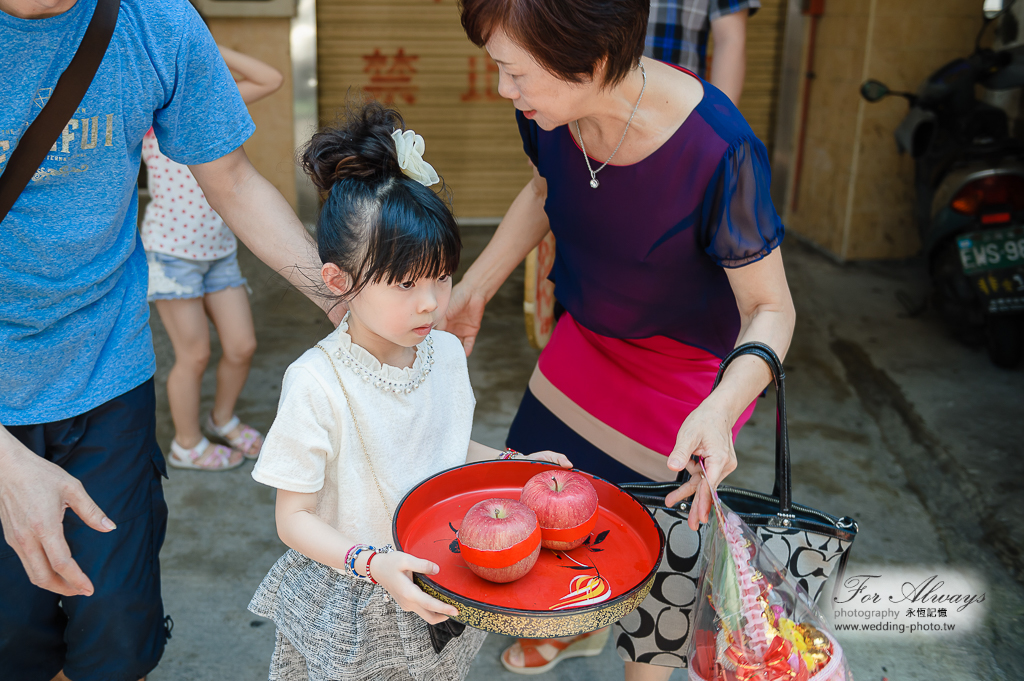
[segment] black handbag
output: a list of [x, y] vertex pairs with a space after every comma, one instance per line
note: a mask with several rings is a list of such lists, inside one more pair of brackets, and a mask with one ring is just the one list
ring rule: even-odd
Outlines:
[[[726, 369], [733, 360], [742, 355], [754, 355], [764, 360], [772, 371], [777, 397], [777, 414], [775, 480], [773, 491], [769, 494], [723, 485], [717, 487], [720, 499], [747, 523], [813, 599], [818, 600], [829, 577], [836, 572], [835, 586], [841, 582], [850, 549], [859, 529], [856, 521], [849, 517], [839, 517], [792, 502], [791, 466], [787, 428], [784, 374], [782, 364], [772, 349], [765, 344], [753, 342], [738, 346], [722, 361], [714, 386], [718, 386]], [[647, 482], [627, 483], [619, 485], [641, 500], [654, 514], [667, 537], [664, 565], [692, 583], [692, 598], [697, 598], [696, 584], [699, 578], [699, 559], [704, 531], [694, 533], [687, 527], [689, 500], [674, 508], [665, 506], [664, 497], [690, 477], [683, 470], [676, 482]], [[678, 592], [691, 593], [690, 587], [680, 590], [676, 584], [671, 595], [656, 582], [649, 597], [641, 604], [639, 617], [655, 626], [663, 610], [670, 607], [684, 609], [687, 617], [695, 604], [679, 602]]]

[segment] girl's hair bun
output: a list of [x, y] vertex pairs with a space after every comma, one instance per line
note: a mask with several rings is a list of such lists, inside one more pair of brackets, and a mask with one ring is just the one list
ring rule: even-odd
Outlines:
[[458, 266], [461, 248], [458, 226], [445, 197], [404, 173], [399, 165], [397, 148], [392, 133], [397, 129], [404, 130], [404, 122], [397, 110], [372, 101], [348, 106], [336, 125], [318, 132], [303, 150], [301, 163], [321, 192], [324, 200], [317, 219], [316, 240], [321, 262], [336, 264], [348, 277], [347, 288], [341, 299], [350, 300], [367, 285], [382, 282], [390, 284], [423, 278], [438, 278], [451, 275]]
[[399, 112], [374, 100], [349, 106], [334, 127], [325, 127], [314, 135], [302, 151], [301, 164], [321, 193], [327, 194], [338, 181], [350, 179], [376, 184], [402, 175], [392, 134], [395, 129], [404, 129], [404, 121]]

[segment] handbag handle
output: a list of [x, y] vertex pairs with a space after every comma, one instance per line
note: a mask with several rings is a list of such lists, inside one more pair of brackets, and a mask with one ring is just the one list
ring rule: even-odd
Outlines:
[[105, 54], [116, 26], [120, 4], [118, 0], [98, 0], [89, 24], [72, 60], [60, 76], [46, 104], [26, 130], [12, 153], [0, 178], [0, 223], [4, 219], [43, 161], [51, 147], [75, 112], [86, 93]]
[[727, 368], [736, 358], [745, 355], [751, 355], [761, 358], [768, 366], [772, 374], [777, 396], [776, 452], [775, 461], [775, 479], [772, 496], [779, 499], [780, 514], [792, 516], [792, 490], [791, 467], [787, 423], [784, 375], [782, 363], [772, 348], [763, 343], [754, 341], [742, 344], [731, 351], [722, 361], [712, 389], [718, 387]]

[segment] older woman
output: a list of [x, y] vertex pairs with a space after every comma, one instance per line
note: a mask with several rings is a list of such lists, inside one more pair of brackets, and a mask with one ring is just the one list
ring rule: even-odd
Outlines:
[[[461, 0], [462, 22], [472, 42], [485, 48], [499, 68], [499, 93], [513, 102], [525, 150], [534, 167], [533, 177], [513, 202], [493, 238], [454, 290], [446, 324], [471, 352], [486, 303], [526, 254], [551, 230], [558, 242], [551, 278], [565, 311], [539, 361], [508, 436], [508, 446], [526, 452], [550, 449], [565, 452], [577, 466], [612, 481], [672, 480], [683, 467], [694, 476], [666, 499], [669, 505], [696, 494], [688, 523], [693, 532], [709, 517], [711, 488], [737, 467], [732, 439], [753, 410], [753, 401], [772, 378], [761, 360], [747, 356], [733, 362], [717, 390], [711, 391], [719, 360], [738, 343], [758, 340], [785, 355], [796, 320], [779, 249], [784, 229], [769, 197], [770, 173], [765, 148], [727, 97], [688, 71], [642, 57], [650, 0]], [[673, 667], [685, 667], [687, 612], [682, 600], [663, 593], [648, 609], [652, 623], [617, 624], [616, 645], [626, 664], [626, 679], [667, 679]], [[563, 657], [600, 652], [583, 640], [520, 641], [502, 655], [511, 671], [538, 673]], [[696, 456], [705, 458], [708, 479], [700, 477]], [[680, 581], [664, 577], [665, 590]]]

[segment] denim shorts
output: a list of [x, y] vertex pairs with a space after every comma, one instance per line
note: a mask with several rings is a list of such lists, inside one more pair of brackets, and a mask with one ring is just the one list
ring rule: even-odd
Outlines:
[[10, 433], [32, 451], [74, 476], [118, 528], [106, 534], [87, 527], [70, 508], [64, 515], [63, 530], [72, 555], [94, 586], [94, 595], [65, 597], [32, 585], [15, 551], [0, 541], [0, 677], [6, 681], [49, 681], [61, 670], [74, 681], [136, 681], [156, 667], [168, 638], [160, 590], [159, 552], [165, 536], [167, 512], [160, 478], [166, 474], [165, 462], [155, 438], [155, 394], [153, 379], [79, 416], [45, 424], [6, 426]]
[[198, 298], [227, 288], [245, 286], [247, 280], [242, 277], [237, 260], [237, 251], [219, 259], [207, 261], [184, 259], [162, 253], [146, 251], [149, 270], [148, 301]]

